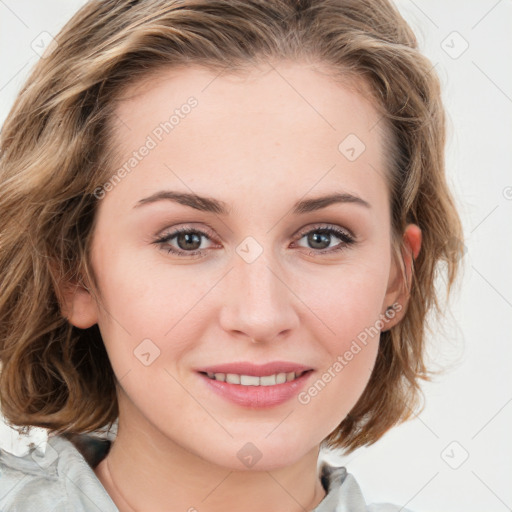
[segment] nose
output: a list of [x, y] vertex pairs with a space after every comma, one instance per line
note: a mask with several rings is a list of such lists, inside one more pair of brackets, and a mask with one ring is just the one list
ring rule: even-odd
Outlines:
[[253, 340], [259, 343], [277, 340], [290, 335], [297, 327], [299, 323], [299, 316], [296, 310], [299, 301], [287, 281], [285, 271], [276, 259], [264, 251], [252, 263], [235, 253], [233, 258], [234, 266], [225, 279], [223, 285], [223, 295], [225, 299], [220, 316], [221, 327], [232, 336], [241, 339]]

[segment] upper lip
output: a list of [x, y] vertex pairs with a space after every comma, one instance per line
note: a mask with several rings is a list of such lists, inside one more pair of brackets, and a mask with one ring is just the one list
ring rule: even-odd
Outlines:
[[260, 365], [256, 365], [250, 362], [239, 362], [222, 364], [200, 368], [196, 371], [207, 373], [226, 373], [253, 376], [263, 376], [276, 374], [293, 372], [298, 373], [313, 369], [313, 368], [293, 362], [277, 361], [270, 362]]

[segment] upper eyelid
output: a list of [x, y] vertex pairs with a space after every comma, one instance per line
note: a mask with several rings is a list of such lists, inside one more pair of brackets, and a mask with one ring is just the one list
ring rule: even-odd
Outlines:
[[335, 231], [338, 230], [344, 231], [353, 238], [356, 238], [352, 231], [345, 227], [326, 223], [320, 223], [298, 231], [296, 235], [303, 235], [315, 230], [321, 230], [325, 229], [328, 230], [330, 229]]
[[192, 225], [179, 226], [175, 228], [166, 228], [160, 231], [160, 233], [155, 236], [158, 238], [163, 238], [169, 236], [173, 236], [182, 232], [196, 232], [210, 236], [210, 235], [214, 236], [214, 230], [208, 227], [197, 227], [197, 228]]

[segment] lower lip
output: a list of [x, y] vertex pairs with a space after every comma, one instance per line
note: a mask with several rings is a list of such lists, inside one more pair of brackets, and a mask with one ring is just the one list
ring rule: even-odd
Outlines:
[[289, 400], [301, 390], [313, 372], [311, 369], [292, 381], [269, 386], [244, 386], [211, 379], [207, 376], [201, 373], [198, 375], [204, 380], [211, 390], [228, 400], [238, 405], [251, 408], [266, 408], [279, 405]]

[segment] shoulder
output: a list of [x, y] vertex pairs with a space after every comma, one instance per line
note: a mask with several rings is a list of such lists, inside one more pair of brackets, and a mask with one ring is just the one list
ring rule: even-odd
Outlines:
[[327, 493], [324, 499], [312, 512], [329, 512], [333, 510], [349, 510], [352, 512], [413, 512], [399, 505], [395, 505], [388, 503], [381, 503], [367, 504], [360, 487], [353, 475], [347, 472], [346, 468], [332, 465], [325, 460], [320, 463], [320, 474], [323, 485]]
[[21, 457], [0, 449], [0, 510], [7, 512], [65, 512], [85, 512], [101, 510], [105, 512], [119, 512], [93, 471], [90, 462], [97, 462], [103, 446], [103, 441], [97, 441], [93, 436], [80, 436], [83, 449], [78, 450], [72, 442], [61, 436], [50, 436], [43, 455], [33, 448], [25, 455]]

